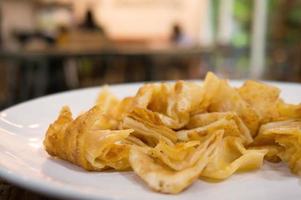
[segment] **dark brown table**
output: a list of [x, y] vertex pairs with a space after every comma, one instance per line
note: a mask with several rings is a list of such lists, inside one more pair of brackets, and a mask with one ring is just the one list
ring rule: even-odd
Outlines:
[[23, 189], [10, 184], [0, 179], [0, 199], [3, 200], [21, 200], [19, 199], [26, 200], [55, 200], [55, 198], [48, 197], [26, 190]]

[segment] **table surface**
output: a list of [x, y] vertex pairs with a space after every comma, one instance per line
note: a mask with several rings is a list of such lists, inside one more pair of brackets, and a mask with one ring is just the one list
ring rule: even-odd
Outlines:
[[0, 180], [0, 199], [3, 200], [21, 200], [19, 199], [26, 200], [55, 200], [55, 198], [48, 197], [26, 190], [23, 189], [10, 184], [5, 181], [1, 179]]
[[16, 58], [42, 58], [71, 57], [104, 56], [166, 56], [199, 56], [203, 54], [211, 51], [211, 49], [198, 46], [183, 47], [179, 46], [171, 45], [160, 45], [156, 46], [144, 45], [131, 45], [124, 44], [120, 45], [110, 45], [104, 46], [97, 48], [85, 48], [63, 47], [56, 47], [56, 46], [49, 48], [37, 50], [28, 50], [24, 49], [12, 50], [0, 49], [0, 58], [9, 58], [7, 59]]

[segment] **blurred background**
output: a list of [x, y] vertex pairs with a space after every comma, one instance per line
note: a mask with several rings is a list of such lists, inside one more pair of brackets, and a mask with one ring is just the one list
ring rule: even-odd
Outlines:
[[244, 79], [248, 78], [280, 81], [301, 82], [301, 1], [296, 0], [155, 0], [0, 0], [0, 105], [1, 109], [19, 102], [47, 94], [71, 89], [108, 84], [147, 81], [185, 79], [202, 79], [207, 71], [212, 71], [223, 77], [234, 79]]

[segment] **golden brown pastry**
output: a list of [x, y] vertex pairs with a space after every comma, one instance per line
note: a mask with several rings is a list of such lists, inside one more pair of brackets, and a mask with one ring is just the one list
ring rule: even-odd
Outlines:
[[288, 104], [279, 98], [280, 89], [263, 83], [252, 81], [246, 81], [243, 86], [237, 88], [231, 87], [227, 81], [219, 78], [212, 73], [208, 73], [203, 84], [192, 82], [178, 81], [174, 83], [158, 83], [146, 84], [139, 89], [136, 95], [119, 99], [109, 91], [107, 86], [103, 87], [94, 106], [74, 119], [69, 107], [63, 107], [57, 119], [48, 128], [44, 142], [45, 149], [51, 155], [73, 163], [87, 170], [96, 171], [104, 170], [109, 168], [117, 170], [132, 170], [151, 188], [156, 191], [174, 194], [182, 191], [194, 182], [200, 178], [222, 180], [230, 177], [236, 172], [249, 171], [260, 168], [265, 160], [273, 162], [285, 161], [294, 173], [301, 175], [301, 105]]

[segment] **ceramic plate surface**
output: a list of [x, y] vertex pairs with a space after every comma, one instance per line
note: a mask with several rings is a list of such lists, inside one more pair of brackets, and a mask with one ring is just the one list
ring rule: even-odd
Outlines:
[[[179, 195], [170, 195], [160, 194], [152, 191], [132, 172], [87, 172], [78, 167], [67, 162], [51, 158], [44, 150], [42, 144], [45, 132], [49, 124], [54, 121], [57, 116], [60, 109], [63, 105], [69, 105], [75, 115], [82, 111], [86, 110], [92, 106], [99, 92], [99, 88], [88, 89], [78, 90], [53, 95], [40, 98], [20, 104], [0, 112], [0, 177], [12, 183], [28, 189], [48, 195], [65, 198], [80, 199], [116, 199], [125, 200], [170, 199], [174, 200], [179, 199], [226, 200], [239, 199], [250, 200], [277, 199], [281, 200], [285, 199], [294, 200], [301, 199], [301, 179], [295, 176], [290, 173], [288, 167], [283, 164], [273, 164], [265, 163], [263, 168], [257, 171], [234, 175], [225, 181], [217, 183], [211, 183], [200, 180]], [[273, 82], [272, 84], [278, 86], [282, 91], [281, 96], [287, 101], [291, 103], [296, 103], [301, 102], [301, 84], [291, 84], [277, 83]], [[113, 85], [111, 89], [117, 96], [122, 97], [135, 94], [136, 90], [142, 84]], [[231, 85], [240, 85], [240, 81], [232, 81]]]

